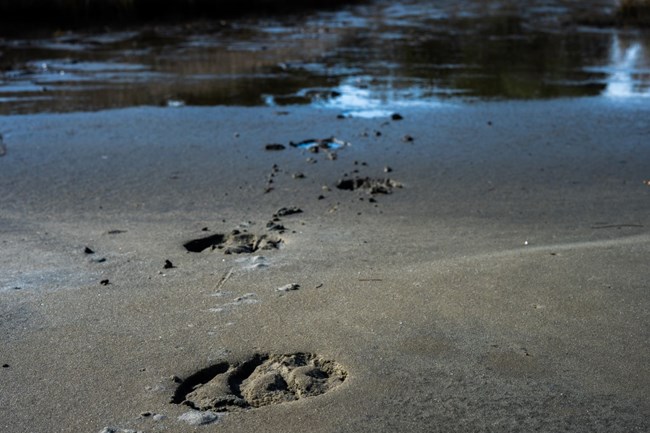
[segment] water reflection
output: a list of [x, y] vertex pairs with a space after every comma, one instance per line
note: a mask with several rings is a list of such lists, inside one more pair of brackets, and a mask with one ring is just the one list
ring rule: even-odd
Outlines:
[[645, 45], [641, 40], [625, 40], [616, 34], [612, 39], [612, 43], [610, 55], [610, 66], [605, 70], [609, 74], [606, 87], [603, 93], [605, 96], [617, 98], [634, 97], [650, 97], [650, 58], [647, 46], [647, 40]]
[[58, 33], [44, 38], [0, 39], [0, 113], [87, 110], [138, 105], [279, 105], [312, 103], [335, 107], [352, 115], [373, 115], [406, 105], [434, 105], [451, 100], [485, 99], [518, 99], [595, 96], [622, 97], [648, 96], [648, 55], [650, 36], [646, 33], [624, 34], [615, 30], [581, 26], [577, 18], [588, 13], [612, 13], [610, 0], [590, 1], [588, 9], [582, 3], [559, 0], [532, 0], [528, 2], [468, 0], [456, 1], [404, 0], [398, 3], [385, 0], [374, 1], [333, 11], [272, 18], [250, 18], [227, 22], [197, 22], [115, 31]]

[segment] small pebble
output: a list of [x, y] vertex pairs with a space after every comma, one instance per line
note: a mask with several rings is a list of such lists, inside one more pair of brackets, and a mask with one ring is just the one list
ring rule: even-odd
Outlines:
[[291, 283], [284, 286], [277, 288], [276, 291], [285, 292], [298, 290], [300, 287], [300, 285], [296, 283]]
[[86, 246], [84, 250], [84, 253], [87, 254], [94, 254], [95, 252], [90, 248]]
[[218, 414], [214, 412], [210, 411], [201, 412], [201, 411], [192, 410], [183, 414], [178, 417], [178, 420], [185, 422], [190, 425], [198, 426], [212, 423], [218, 420]]
[[391, 167], [387, 166], [385, 167], [384, 168], [384, 172], [388, 173], [393, 171]]
[[164, 269], [170, 269], [175, 268], [175, 267], [170, 260], [165, 260]]
[[394, 113], [391, 115], [391, 119], [395, 121], [402, 120], [403, 118], [403, 116], [398, 113]]
[[100, 284], [105, 286], [110, 284], [110, 283], [109, 279], [105, 279], [100, 281]]

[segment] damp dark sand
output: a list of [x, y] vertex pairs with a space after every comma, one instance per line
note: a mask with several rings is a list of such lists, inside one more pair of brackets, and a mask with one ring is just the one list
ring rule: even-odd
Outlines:
[[[270, 108], [138, 108], [82, 114], [8, 116], [0, 118], [5, 154], [0, 157], [0, 342], [0, 430], [8, 432], [83, 432], [118, 431], [291, 432], [648, 431], [650, 380], [648, 345], [649, 266], [650, 158], [650, 106], [645, 101], [599, 99], [447, 104], [433, 108], [400, 110], [402, 120], [337, 118], [337, 112], [306, 107]], [[249, 381], [262, 379], [264, 406], [252, 407], [252, 397], [237, 410], [195, 412], [177, 396], [243, 360], [280, 360], [293, 353], [304, 362], [243, 373], [224, 385], [228, 395], [250, 393]], [[334, 152], [292, 148], [289, 143], [331, 137], [351, 144]], [[356, 178], [402, 187], [385, 190], [336, 188], [339, 180]], [[302, 398], [288, 385], [292, 367], [304, 372]], [[184, 244], [211, 236], [214, 241], [198, 252], [188, 251]], [[273, 238], [279, 248], [248, 250], [260, 240]], [[266, 151], [270, 143], [286, 145], [283, 151]], [[206, 384], [193, 395], [211, 396]]]

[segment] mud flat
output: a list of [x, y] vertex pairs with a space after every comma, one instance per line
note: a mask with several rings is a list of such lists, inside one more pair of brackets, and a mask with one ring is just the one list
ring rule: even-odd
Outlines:
[[[648, 351], [650, 168], [650, 106], [644, 101], [595, 98], [547, 101], [444, 104], [434, 108], [398, 110], [401, 118], [340, 118], [335, 110], [290, 107], [280, 114], [273, 108], [140, 108], [80, 114], [0, 117], [5, 152], [0, 159], [0, 344], [0, 430], [10, 432], [247, 432], [426, 432], [511, 431], [640, 432], [649, 430], [650, 361]], [[311, 138], [334, 137], [350, 144], [331, 153], [289, 146]], [[267, 143], [284, 145], [270, 153]]]

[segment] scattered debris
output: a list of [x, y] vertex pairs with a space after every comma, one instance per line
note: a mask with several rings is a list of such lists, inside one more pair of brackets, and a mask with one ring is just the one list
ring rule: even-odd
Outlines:
[[273, 143], [271, 144], [269, 144], [265, 145], [265, 150], [270, 151], [280, 151], [286, 149], [286, 148], [283, 144]]
[[170, 260], [165, 260], [164, 267], [164, 269], [170, 269], [175, 268], [175, 267]]
[[84, 253], [87, 254], [93, 254], [96, 252], [90, 248], [86, 246], [84, 249]]
[[285, 285], [276, 289], [276, 291], [284, 292], [293, 291], [300, 289], [300, 285], [296, 283], [291, 283], [286, 285]]

